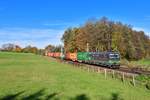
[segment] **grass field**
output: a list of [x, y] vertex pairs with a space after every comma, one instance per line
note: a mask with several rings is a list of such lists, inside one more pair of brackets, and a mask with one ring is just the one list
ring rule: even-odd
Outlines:
[[138, 87], [133, 87], [131, 84], [127, 83], [123, 83], [119, 80], [110, 78], [104, 79], [104, 76], [100, 74], [94, 73], [89, 73], [85, 71], [75, 68], [70, 65], [59, 63], [52, 59], [45, 57], [39, 56], [32, 54], [6, 53], [2, 53], [1, 51], [0, 56], [0, 98], [3, 100], [51, 100], [49, 99], [58, 100], [89, 100], [87, 99], [96, 100], [115, 100], [119, 99], [124, 100], [150, 100], [150, 91], [145, 89], [146, 88]]
[[140, 68], [145, 68], [145, 69], [150, 71], [150, 58], [148, 59], [144, 59], [137, 61], [132, 61], [131, 60], [130, 65], [132, 65], [136, 67], [138, 66]]
[[136, 61], [131, 62], [139, 65], [145, 65], [150, 66], [150, 58], [148, 59], [144, 59], [137, 61]]
[[129, 61], [125, 59], [122, 59], [121, 62], [122, 65], [126, 65], [127, 67], [134, 68], [138, 68], [136, 67], [141, 68], [143, 68], [147, 70], [150, 70], [150, 58], [146, 58], [148, 59], [143, 59], [136, 61]]

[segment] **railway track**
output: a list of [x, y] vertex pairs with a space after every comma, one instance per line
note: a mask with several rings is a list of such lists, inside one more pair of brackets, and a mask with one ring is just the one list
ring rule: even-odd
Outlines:
[[131, 73], [140, 74], [146, 75], [150, 75], [150, 71], [146, 71], [141, 69], [142, 68], [130, 68], [124, 67], [120, 67], [120, 69], [118, 69], [118, 70]]
[[145, 75], [150, 75], [150, 71], [145, 71], [141, 69], [137, 68], [129, 68], [126, 66], [120, 66], [120, 68], [118, 69], [114, 69], [101, 66], [97, 65], [93, 65], [84, 63], [76, 62], [66, 60], [62, 60], [64, 61], [75, 65], [82, 66], [86, 66], [90, 67], [94, 69], [100, 68], [103, 69], [107, 69], [111, 71], [112, 70], [114, 70], [120, 72], [124, 72], [129, 74], [142, 75], [140, 74]]

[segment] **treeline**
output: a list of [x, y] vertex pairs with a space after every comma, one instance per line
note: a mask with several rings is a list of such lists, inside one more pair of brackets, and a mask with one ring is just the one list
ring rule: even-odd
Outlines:
[[30, 46], [30, 45], [23, 48], [21, 48], [21, 46], [10, 43], [6, 44], [3, 44], [1, 48], [1, 51], [10, 52], [15, 52], [22, 53], [20, 52], [25, 53], [31, 53], [43, 55], [44, 53], [44, 49], [38, 49], [38, 48], [34, 46]]
[[79, 27], [69, 28], [65, 31], [63, 35], [62, 40], [64, 43], [65, 52], [69, 52], [86, 51], [89, 49], [89, 51], [119, 51], [123, 59], [124, 58], [125, 58], [129, 60], [136, 60], [150, 56], [150, 40], [148, 36], [147, 37], [143, 31], [134, 31], [130, 25], [123, 24], [120, 22], [116, 22], [108, 20], [106, 17], [104, 17], [99, 20], [89, 21], [88, 21], [82, 26]]
[[30, 45], [23, 48], [21, 48], [21, 46], [10, 43], [6, 44], [3, 44], [0, 50], [1, 51], [7, 52], [11, 52], [26, 53], [32, 53], [41, 55], [45, 55], [46, 52], [51, 52], [49, 51], [54, 52], [60, 52], [61, 50], [61, 46], [57, 46], [51, 45], [46, 46], [44, 49], [38, 49], [38, 48], [34, 46], [30, 46]]

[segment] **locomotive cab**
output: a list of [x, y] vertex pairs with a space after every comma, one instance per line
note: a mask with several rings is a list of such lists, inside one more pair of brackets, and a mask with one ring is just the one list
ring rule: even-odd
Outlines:
[[109, 56], [109, 66], [114, 68], [118, 68], [120, 65], [120, 54], [119, 53], [115, 53], [111, 52], [111, 54], [110, 52], [108, 58]]

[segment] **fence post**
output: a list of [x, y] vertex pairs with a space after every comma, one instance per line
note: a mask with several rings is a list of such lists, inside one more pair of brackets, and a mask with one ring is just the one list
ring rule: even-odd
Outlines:
[[97, 73], [99, 73], [99, 67], [97, 67]]
[[90, 70], [88, 66], [88, 68], [88, 73]]
[[135, 86], [135, 78], [133, 74], [132, 76], [133, 86]]
[[98, 74], [99, 72], [99, 67], [98, 69]]
[[122, 74], [122, 80], [124, 83], [124, 71]]
[[105, 79], [107, 76], [107, 69], [104, 69], [105, 73]]
[[115, 76], [115, 71], [113, 69], [112, 73], [113, 71], [113, 79]]
[[78, 68], [80, 68], [80, 65], [78, 65]]

